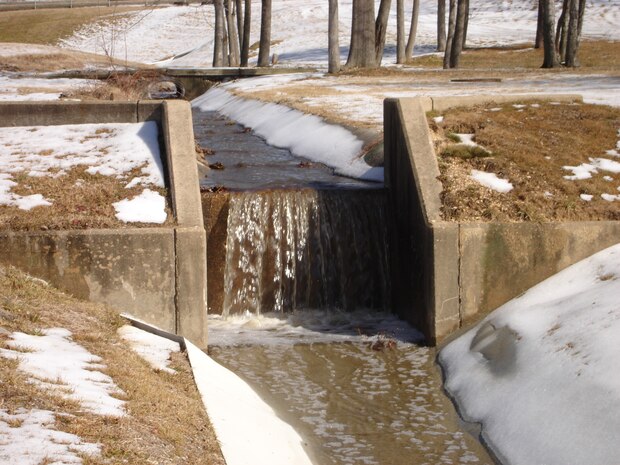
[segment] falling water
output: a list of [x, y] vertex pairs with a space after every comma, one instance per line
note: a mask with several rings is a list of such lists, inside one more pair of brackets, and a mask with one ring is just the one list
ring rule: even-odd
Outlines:
[[358, 309], [388, 310], [387, 233], [383, 191], [379, 190], [361, 191], [321, 191], [306, 189], [234, 193], [230, 198], [224, 279], [225, 292], [222, 316], [241, 313], [286, 312], [308, 308], [353, 310]]

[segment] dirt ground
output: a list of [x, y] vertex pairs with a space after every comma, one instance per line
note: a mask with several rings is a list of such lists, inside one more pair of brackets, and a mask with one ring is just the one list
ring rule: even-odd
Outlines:
[[195, 385], [189, 363], [185, 355], [180, 353], [173, 354], [171, 366], [177, 373], [171, 374], [154, 369], [134, 352], [117, 335], [118, 328], [126, 323], [115, 311], [102, 305], [83, 302], [68, 296], [13, 268], [0, 266], [0, 347], [4, 347], [10, 333], [17, 331], [32, 335], [41, 335], [43, 330], [50, 328], [65, 328], [72, 332], [71, 338], [92, 353], [102, 358], [103, 372], [111, 377], [124, 393], [121, 398], [126, 401], [127, 415], [121, 418], [96, 415], [86, 411], [77, 403], [36, 387], [17, 367], [17, 362], [0, 356], [0, 407], [11, 413], [20, 408], [49, 410], [58, 413], [55, 429], [80, 436], [83, 441], [102, 444], [101, 458], [84, 458], [85, 465], [114, 464], [179, 464], [224, 465], [219, 446]]
[[[429, 124], [432, 129], [441, 175], [444, 219], [458, 221], [497, 221], [620, 220], [620, 201], [606, 201], [601, 195], [614, 196], [620, 194], [620, 158], [606, 153], [616, 149], [620, 139], [620, 110], [605, 106], [581, 104], [554, 104], [546, 102], [522, 104], [491, 105], [451, 110], [442, 114], [443, 122], [436, 123], [437, 114], [429, 115]], [[515, 188], [503, 194], [482, 185], [470, 176], [472, 170], [494, 173], [498, 178], [508, 180]], [[598, 159], [610, 160], [612, 166], [607, 169], [600, 168], [587, 179], [569, 180], [573, 172], [565, 167], [592, 163]], [[482, 147], [468, 147], [455, 142], [455, 134], [472, 134], [474, 142]]]

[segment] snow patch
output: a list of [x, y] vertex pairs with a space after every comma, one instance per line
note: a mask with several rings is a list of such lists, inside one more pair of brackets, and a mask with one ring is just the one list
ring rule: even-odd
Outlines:
[[125, 199], [112, 204], [116, 211], [116, 217], [123, 222], [136, 222], [161, 224], [165, 222], [167, 218], [167, 214], [165, 210], [165, 198], [159, 193], [146, 188], [142, 193], [132, 199]]
[[117, 331], [121, 338], [129, 342], [131, 348], [151, 365], [154, 369], [167, 372], [172, 374], [177, 372], [169, 367], [170, 355], [173, 352], [179, 352], [180, 348], [178, 343], [150, 333], [130, 325], [124, 325]]
[[564, 176], [565, 179], [570, 180], [582, 180], [591, 178], [592, 174], [596, 173], [600, 170], [616, 173], [620, 173], [620, 163], [613, 160], [602, 158], [590, 158], [590, 163], [583, 163], [577, 166], [563, 166], [563, 169], [573, 172], [573, 175]]
[[620, 195], [616, 195], [604, 193], [602, 195], [601, 193], [601, 198], [609, 202], [618, 201], [620, 201]]
[[13, 414], [8, 413], [5, 409], [0, 409], [0, 461], [5, 464], [38, 465], [42, 463], [65, 464], [81, 464], [82, 460], [78, 454], [93, 456], [100, 455], [100, 444], [86, 443], [78, 436], [56, 430], [54, 412], [36, 409], [28, 410], [20, 408]]
[[12, 333], [7, 345], [10, 349], [0, 348], [0, 356], [18, 361], [20, 370], [30, 375], [32, 383], [43, 389], [49, 390], [71, 400], [77, 401], [87, 410], [95, 414], [119, 417], [125, 415], [124, 408], [125, 402], [111, 396], [125, 394], [114, 384], [113, 379], [98, 370], [106, 368], [99, 363], [103, 359], [92, 354], [80, 345], [71, 340], [71, 331], [60, 328], [42, 330], [43, 336], [35, 336], [18, 332]]
[[475, 134], [464, 134], [456, 133], [458, 134], [454, 134], [459, 137], [461, 145], [462, 144], [468, 146], [478, 146], [478, 144], [473, 140], [475, 136]]
[[593, 196], [594, 195], [586, 194], [580, 194], [580, 198], [584, 201], [589, 202], [592, 200]]
[[446, 388], [457, 401], [466, 420], [482, 423], [482, 436], [499, 457], [505, 458], [506, 463], [544, 463], [549, 465], [608, 464], [616, 463], [620, 450], [617, 434], [620, 429], [620, 378], [616, 363], [620, 352], [620, 308], [617, 303], [620, 292], [620, 243], [562, 271], [497, 309], [474, 328], [448, 345], [440, 352], [439, 360], [446, 373]]
[[498, 178], [496, 174], [477, 170], [471, 170], [471, 177], [479, 183], [486, 187], [501, 193], [505, 193], [509, 192], [513, 189], [513, 185], [509, 181], [504, 179]]

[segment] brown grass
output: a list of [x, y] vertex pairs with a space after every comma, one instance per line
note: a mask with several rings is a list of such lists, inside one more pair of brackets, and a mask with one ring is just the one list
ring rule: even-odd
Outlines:
[[67, 93], [66, 96], [70, 98], [84, 100], [135, 100], [149, 98], [148, 86], [163, 79], [160, 71], [145, 69], [132, 74], [115, 73], [111, 74], [109, 78], [93, 86], [89, 86], [80, 88]]
[[[126, 394], [128, 416], [122, 418], [104, 417], [84, 412], [79, 405], [37, 388], [18, 370], [16, 361], [0, 358], [0, 408], [13, 412], [20, 407], [46, 409], [57, 413], [56, 429], [79, 435], [84, 441], [102, 443], [102, 457], [84, 460], [85, 464], [121, 463], [132, 464], [171, 464], [224, 465], [221, 453], [192, 378], [191, 369], [185, 357], [179, 353], [173, 359], [172, 367], [178, 372], [174, 375], [153, 370], [148, 364], [134, 353], [118, 338], [116, 331], [124, 323], [118, 314], [105, 306], [82, 302], [67, 296], [35, 280], [12, 268], [0, 268], [0, 327], [12, 332], [17, 330], [34, 335], [49, 327], [63, 327], [72, 331], [74, 340], [91, 352], [103, 358], [105, 371]], [[0, 346], [4, 345], [7, 335], [0, 332]]]
[[55, 44], [61, 39], [69, 37], [75, 31], [84, 25], [97, 20], [102, 16], [110, 14], [136, 11], [142, 8], [130, 7], [119, 7], [115, 6], [109, 7], [96, 7], [74, 8], [10, 11], [0, 12], [0, 42], [14, 42], [36, 44]]
[[[471, 157], [439, 156], [439, 162], [443, 187], [443, 214], [447, 220], [503, 221], [599, 220], [620, 220], [620, 205], [616, 202], [607, 202], [599, 196], [604, 193], [616, 194], [620, 179], [617, 174], [601, 171], [590, 179], [574, 181], [563, 179], [571, 173], [562, 166], [576, 166], [598, 157], [611, 158], [604, 153], [616, 146], [620, 124], [620, 110], [606, 106], [565, 104], [555, 105], [539, 102], [540, 108], [528, 106], [521, 111], [510, 104], [503, 105], [501, 111], [488, 111], [493, 106], [451, 110], [444, 114], [444, 122], [439, 126], [429, 117], [429, 125], [433, 128], [437, 153], [441, 153], [452, 143], [444, 136], [448, 133], [474, 133], [476, 142], [489, 151], [492, 155]], [[493, 173], [508, 180], [515, 186], [511, 192], [503, 194], [482, 186], [469, 177], [472, 168]], [[582, 201], [579, 194], [590, 194], [594, 196], [591, 202]], [[602, 179], [606, 175], [614, 178], [612, 182]]]
[[[143, 227], [153, 226], [152, 224], [132, 223], [124, 223], [115, 217], [116, 212], [112, 204], [126, 198], [132, 198], [141, 193], [145, 186], [138, 186], [128, 189], [124, 188], [130, 178], [140, 174], [140, 169], [135, 169], [125, 178], [117, 179], [116, 177], [97, 174], [93, 175], [86, 172], [87, 166], [74, 168], [64, 175], [57, 177], [32, 177], [24, 173], [15, 174], [12, 180], [18, 183], [11, 191], [20, 195], [41, 194], [52, 202], [52, 206], [40, 206], [27, 211], [12, 206], [0, 205], [0, 230], [47, 230], [70, 229], [103, 228]], [[166, 189], [149, 186], [150, 189], [157, 191], [169, 199]], [[165, 224], [173, 223], [173, 215], [167, 207], [168, 218]]]

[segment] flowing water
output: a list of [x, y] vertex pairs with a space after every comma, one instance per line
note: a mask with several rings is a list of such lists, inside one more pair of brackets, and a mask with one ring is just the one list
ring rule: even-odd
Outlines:
[[211, 261], [210, 289], [219, 289], [217, 299], [210, 290], [209, 355], [247, 381], [280, 416], [298, 431], [307, 443], [316, 465], [369, 464], [387, 465], [492, 463], [480, 443], [464, 429], [449, 400], [444, 396], [433, 349], [421, 345], [422, 335], [390, 313], [387, 237], [388, 225], [384, 193], [380, 185], [335, 176], [327, 167], [302, 161], [286, 151], [270, 147], [261, 139], [216, 114], [195, 113], [195, 131], [201, 144], [215, 150], [207, 159], [209, 163], [221, 163], [225, 169], [209, 171], [201, 187], [226, 186], [226, 207], [214, 214], [212, 232], [221, 221], [221, 231], [207, 243], [217, 260]]

